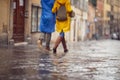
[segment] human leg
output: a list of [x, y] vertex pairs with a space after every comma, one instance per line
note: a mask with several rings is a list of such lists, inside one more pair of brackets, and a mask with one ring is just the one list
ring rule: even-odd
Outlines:
[[62, 41], [63, 49], [64, 47], [64, 52], [67, 53], [68, 51], [65, 39], [65, 37], [63, 37]]
[[56, 40], [53, 50], [53, 53], [56, 53], [57, 52], [57, 48], [62, 40], [63, 40], [64, 34], [62, 31]]
[[38, 41], [37, 40], [38, 47], [40, 47], [41, 49], [42, 45], [43, 41], [44, 41], [44, 37], [45, 33], [40, 33], [40, 37]]
[[50, 50], [50, 45], [51, 37], [51, 33], [46, 33], [46, 37], [45, 35], [46, 41], [46, 50]]
[[53, 50], [53, 53], [56, 53], [57, 52], [57, 48], [62, 40], [63, 37], [59, 36], [58, 36], [55, 43]]

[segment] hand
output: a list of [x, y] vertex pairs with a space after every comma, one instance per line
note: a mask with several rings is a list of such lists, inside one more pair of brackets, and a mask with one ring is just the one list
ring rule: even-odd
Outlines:
[[74, 17], [75, 16], [75, 12], [73, 11], [72, 10], [69, 14], [70, 17]]

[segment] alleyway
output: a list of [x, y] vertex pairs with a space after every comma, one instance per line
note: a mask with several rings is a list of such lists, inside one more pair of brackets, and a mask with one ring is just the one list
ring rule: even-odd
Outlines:
[[110, 40], [102, 40], [98, 41], [90, 41], [74, 43], [68, 43], [69, 52], [66, 54], [62, 54], [63, 50], [60, 46], [59, 49], [59, 51], [57, 56], [56, 57], [51, 53], [46, 53], [48, 52], [41, 50], [43, 49], [38, 49], [36, 45], [17, 46], [15, 47], [1, 47], [0, 50], [0, 80], [120, 80], [120, 41]]

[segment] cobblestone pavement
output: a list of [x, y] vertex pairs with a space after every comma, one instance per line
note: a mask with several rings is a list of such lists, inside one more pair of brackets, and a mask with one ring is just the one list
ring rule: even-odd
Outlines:
[[120, 80], [120, 41], [110, 40], [101, 40], [99, 41], [89, 41], [73, 43], [66, 43], [68, 44], [69, 52], [66, 54], [63, 53], [63, 49], [60, 47], [59, 46], [57, 56], [55, 56], [50, 52], [45, 51], [42, 49], [37, 48], [37, 46], [36, 45], [32, 45], [16, 46], [12, 47], [8, 46], [0, 47], [0, 80]]

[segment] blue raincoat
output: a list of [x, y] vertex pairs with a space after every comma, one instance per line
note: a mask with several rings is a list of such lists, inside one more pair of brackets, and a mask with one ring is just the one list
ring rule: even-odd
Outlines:
[[55, 31], [55, 24], [56, 20], [55, 15], [56, 14], [52, 13], [52, 8], [54, 4], [54, 0], [41, 0], [42, 10], [40, 21], [40, 32], [49, 33], [51, 33]]

